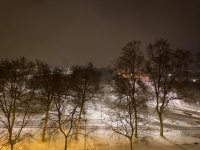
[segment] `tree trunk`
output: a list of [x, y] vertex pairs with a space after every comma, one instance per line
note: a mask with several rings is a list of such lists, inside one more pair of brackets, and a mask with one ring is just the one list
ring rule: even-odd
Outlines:
[[46, 111], [44, 124], [43, 128], [42, 137], [42, 142], [45, 142], [46, 138], [46, 131], [49, 117], [49, 107], [47, 111]]
[[158, 94], [157, 97], [157, 101], [156, 110], [159, 118], [160, 126], [160, 136], [163, 137], [163, 125], [162, 112], [162, 107], [159, 108]]
[[14, 150], [14, 144], [12, 142], [10, 146], [11, 148], [11, 150]]
[[9, 132], [9, 139], [10, 149], [13, 150], [14, 150], [14, 146], [12, 138], [12, 129], [10, 129]]
[[130, 150], [133, 150], [133, 143], [132, 138], [128, 139], [130, 140]]
[[135, 117], [134, 121], [135, 125], [135, 129], [134, 136], [136, 138], [138, 138], [138, 121], [137, 110], [135, 108], [135, 111], [134, 116], [135, 114], [134, 118]]
[[12, 150], [13, 150], [13, 146], [12, 135], [12, 129], [9, 129], [9, 142], [11, 149]]
[[68, 143], [67, 139], [68, 140], [66, 136], [65, 137], [65, 145], [64, 150], [67, 150]]
[[75, 140], [78, 140], [78, 134], [79, 126], [80, 122], [83, 109], [84, 104], [82, 104], [81, 107], [80, 111], [77, 122], [76, 123], [75, 137]]
[[[14, 99], [14, 108], [12, 112], [12, 118], [9, 131], [9, 141], [11, 148], [11, 150], [15, 149], [14, 148], [14, 142], [12, 138], [13, 133], [13, 129], [15, 121], [16, 109], [15, 104], [16, 106], [15, 102], [16, 102]], [[8, 120], [10, 118], [9, 116]]]
[[164, 137], [163, 136], [163, 125], [162, 114], [163, 113], [159, 112], [158, 113], [160, 124], [160, 136]]

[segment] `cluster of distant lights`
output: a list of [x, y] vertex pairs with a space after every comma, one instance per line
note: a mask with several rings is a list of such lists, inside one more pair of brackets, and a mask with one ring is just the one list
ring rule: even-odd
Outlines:
[[[200, 79], [192, 79], [192, 82], [196, 82]], [[168, 74], [168, 77], [172, 77], [173, 75], [172, 74]], [[129, 77], [125, 74], [122, 74], [122, 76], [127, 77]], [[120, 71], [118, 74], [121, 75]], [[129, 75], [132, 76], [132, 74]], [[112, 88], [111, 91], [113, 90]]]

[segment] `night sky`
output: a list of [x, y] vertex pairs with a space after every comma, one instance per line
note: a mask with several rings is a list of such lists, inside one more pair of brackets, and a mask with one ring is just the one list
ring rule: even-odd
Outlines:
[[177, 47], [194, 51], [200, 51], [200, 0], [0, 0], [0, 59], [14, 59], [18, 57], [23, 56], [30, 60], [38, 59], [53, 65], [63, 66], [63, 58], [68, 58], [70, 66], [75, 65], [86, 65], [90, 60], [96, 67], [107, 67], [111, 62], [119, 56], [122, 48], [129, 42], [133, 40], [138, 40], [142, 42], [141, 48], [145, 51], [147, 44], [154, 42], [156, 38], [163, 38], [168, 39], [174, 49]]

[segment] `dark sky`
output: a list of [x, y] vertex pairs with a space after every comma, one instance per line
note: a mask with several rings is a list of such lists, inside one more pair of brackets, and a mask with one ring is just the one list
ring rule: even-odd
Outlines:
[[109, 65], [112, 60], [116, 59], [119, 55], [123, 46], [133, 40], [138, 40], [142, 42], [142, 49], [146, 49], [147, 43], [154, 42], [156, 38], [163, 38], [168, 39], [174, 49], [178, 47], [194, 51], [200, 51], [200, 0], [0, 0], [0, 59], [8, 58], [12, 59], [23, 56], [31, 60], [39, 59], [48, 63], [61, 66], [64, 58], [68, 58], [70, 66], [75, 65], [84, 65], [91, 61], [98, 67], [105, 67]]

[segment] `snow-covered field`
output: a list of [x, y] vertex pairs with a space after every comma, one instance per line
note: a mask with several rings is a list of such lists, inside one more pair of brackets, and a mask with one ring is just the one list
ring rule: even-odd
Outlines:
[[[164, 138], [160, 137], [158, 133], [159, 132], [151, 134], [147, 137], [134, 143], [134, 149], [137, 150], [200, 150], [200, 138], [192, 137], [192, 135], [188, 135], [180, 131], [168, 129], [169, 130], [165, 130], [164, 134]], [[87, 149], [85, 150], [129, 150], [129, 141], [126, 139], [122, 137], [116, 136], [118, 135], [112, 136], [110, 135], [110, 131], [102, 130], [103, 129], [95, 131], [90, 137], [87, 137], [86, 141], [86, 145]], [[64, 149], [64, 138], [62, 134], [57, 135], [55, 139], [50, 142], [46, 143], [42, 143], [41, 140], [41, 129], [24, 129], [28, 132], [31, 130], [34, 134], [33, 138], [30, 141], [23, 145], [23, 149], [19, 147], [19, 149], [32, 150], [60, 150]], [[80, 136], [78, 141], [71, 140], [68, 150], [83, 150], [84, 148], [85, 141], [84, 136]], [[107, 109], [101, 106], [103, 105], [97, 105], [97, 108], [94, 110], [88, 110], [89, 114], [92, 114], [86, 117], [93, 119], [97, 119], [97, 120], [102, 118], [102, 113]], [[176, 105], [180, 108], [193, 110], [193, 108], [182, 104], [183, 105]], [[190, 127], [190, 125], [181, 123], [183, 126]], [[199, 126], [199, 130], [200, 130], [200, 126], [198, 125]], [[181, 102], [177, 102], [175, 103], [179, 103]]]

